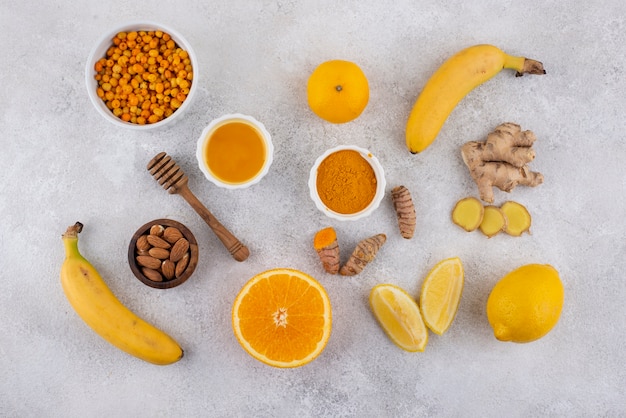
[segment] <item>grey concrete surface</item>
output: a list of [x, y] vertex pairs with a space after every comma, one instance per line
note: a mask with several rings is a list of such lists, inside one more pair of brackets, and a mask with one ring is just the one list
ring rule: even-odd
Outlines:
[[[223, 417], [240, 416], [277, 417], [622, 416], [626, 413], [626, 307], [626, 202], [625, 79], [626, 7], [622, 1], [589, 2], [437, 1], [289, 1], [85, 2], [0, 2], [0, 104], [0, 165], [2, 172], [0, 208], [0, 417]], [[113, 26], [140, 19], [159, 21], [180, 31], [194, 47], [198, 58], [200, 92], [188, 113], [172, 127], [146, 133], [117, 128], [98, 115], [88, 99], [84, 79], [84, 64], [96, 41]], [[327, 289], [333, 306], [333, 332], [325, 351], [312, 364], [282, 371], [253, 360], [238, 344], [231, 329], [231, 306], [237, 292], [252, 275], [274, 267], [294, 267], [315, 276]], [[458, 148], [466, 141], [484, 138], [498, 123], [512, 121], [537, 134], [535, 169], [545, 175], [544, 185], [496, 194], [496, 204], [512, 199], [526, 204], [533, 216], [532, 235], [486, 239], [479, 233], [466, 233], [451, 223], [450, 212], [457, 199], [478, 193], [462, 161]], [[77, 220], [85, 223], [79, 246], [123, 303], [179, 340], [187, 355], [178, 363], [164, 368], [147, 364], [114, 348], [88, 329], [68, 304], [58, 278], [63, 255], [61, 233]], [[397, 232], [392, 204], [388, 198], [371, 217], [352, 223], [334, 222], [316, 209], [307, 192], [308, 172], [316, 157], [337, 144], [354, 144], [371, 150], [383, 164], [389, 189], [402, 183], [412, 191], [418, 212], [417, 236], [407, 242]], [[492, 43], [511, 53], [542, 60], [548, 74], [518, 78], [507, 70], [470, 93], [452, 113], [435, 143], [420, 155], [410, 155], [403, 142], [407, 115], [429, 75], [452, 53], [476, 43]], [[440, 259], [460, 256], [466, 272], [464, 293], [455, 322], [444, 336], [431, 335], [424, 353], [406, 353], [392, 344], [376, 323], [366, 301], [371, 288], [381, 282], [395, 283], [416, 296], [425, 275]], [[559, 324], [544, 339], [525, 345], [505, 344], [494, 339], [484, 311], [488, 294], [499, 277], [524, 263], [550, 263], [558, 269], [565, 287], [565, 304]], [[275, 160], [266, 178], [248, 190], [221, 190], [205, 180], [195, 162], [196, 139], [212, 119], [233, 111], [248, 114], [263, 122], [274, 138]], [[133, 277], [126, 260], [127, 243], [139, 225], [162, 216], [186, 223], [200, 243], [200, 261], [195, 274], [182, 286], [168, 290], [150, 289]], [[361, 116], [350, 124], [332, 125], [313, 115], [306, 102], [306, 80], [316, 65], [331, 58], [358, 62], [370, 82], [370, 102]], [[251, 248], [251, 257], [241, 264], [233, 261], [197, 215], [179, 196], [166, 194], [145, 171], [146, 163], [160, 150], [171, 154], [189, 175], [192, 191]], [[377, 258], [361, 275], [350, 278], [325, 275], [311, 246], [314, 232], [330, 224], [337, 229], [345, 257], [358, 240], [382, 231], [389, 239]]]

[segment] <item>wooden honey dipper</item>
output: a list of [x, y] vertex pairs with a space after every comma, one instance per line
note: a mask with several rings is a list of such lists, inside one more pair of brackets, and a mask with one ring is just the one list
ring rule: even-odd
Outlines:
[[161, 186], [171, 194], [180, 194], [202, 218], [213, 231], [228, 250], [235, 260], [239, 261], [243, 261], [249, 257], [249, 249], [239, 241], [229, 230], [224, 227], [202, 203], [197, 198], [188, 187], [188, 178], [179, 166], [164, 152], [160, 152], [148, 163], [147, 168], [150, 173], [157, 181]]

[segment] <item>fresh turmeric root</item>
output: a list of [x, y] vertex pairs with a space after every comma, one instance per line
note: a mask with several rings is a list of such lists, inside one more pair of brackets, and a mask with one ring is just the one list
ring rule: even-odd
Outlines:
[[333, 227], [327, 227], [317, 232], [314, 237], [313, 245], [318, 254], [319, 257], [326, 272], [332, 274], [336, 274], [339, 272], [340, 262], [340, 253], [336, 233]]
[[536, 139], [535, 135], [530, 131], [522, 131], [519, 125], [512, 123], [505, 123], [500, 125], [487, 137], [486, 141], [471, 141], [463, 145], [461, 151], [463, 159], [478, 187], [481, 199], [486, 202], [493, 203], [494, 199], [493, 186], [510, 193], [517, 185], [523, 185], [533, 187], [543, 183], [543, 175], [537, 172], [531, 172], [527, 165], [536, 157], [532, 146]]
[[416, 225], [416, 214], [415, 209], [410, 192], [406, 187], [401, 185], [393, 188], [391, 192], [392, 196], [392, 200], [397, 216], [399, 229], [402, 237], [406, 239], [410, 239], [413, 237]]
[[374, 259], [377, 253], [386, 241], [386, 234], [379, 234], [363, 240], [359, 242], [345, 265], [341, 267], [340, 274], [346, 276], [352, 276], [360, 273], [368, 263]]

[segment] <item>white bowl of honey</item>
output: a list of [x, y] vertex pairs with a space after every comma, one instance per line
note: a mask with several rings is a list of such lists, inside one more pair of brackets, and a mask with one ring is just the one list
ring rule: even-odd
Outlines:
[[250, 116], [236, 113], [225, 115], [212, 121], [203, 131], [197, 143], [196, 155], [200, 169], [208, 180], [220, 187], [231, 189], [239, 189], [248, 187], [259, 182], [268, 172], [273, 160], [273, 145], [270, 134], [262, 123]]

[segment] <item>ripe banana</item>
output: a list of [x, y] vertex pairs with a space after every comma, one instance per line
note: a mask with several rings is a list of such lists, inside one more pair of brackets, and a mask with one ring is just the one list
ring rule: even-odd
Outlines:
[[66, 296], [72, 306], [78, 314], [93, 330], [110, 343], [122, 350], [134, 356], [151, 363], [159, 365], [165, 365], [173, 363], [181, 359], [183, 355], [183, 351], [176, 341], [167, 334], [141, 319], [121, 303], [107, 286], [97, 271], [80, 253], [78, 249], [78, 234], [82, 229], [83, 225], [78, 221], [75, 225], [69, 227], [62, 237], [66, 256], [61, 269], [61, 282]]
[[458, 52], [441, 65], [428, 81], [419, 96], [409, 116], [406, 128], [406, 144], [410, 152], [414, 154], [425, 150], [435, 139], [447, 118], [455, 107], [471, 90], [490, 79], [497, 74], [504, 68], [517, 70], [516, 76], [520, 76], [525, 73], [534, 74], [546, 74], [542, 63], [534, 60], [509, 55], [493, 45], [475, 45]]

